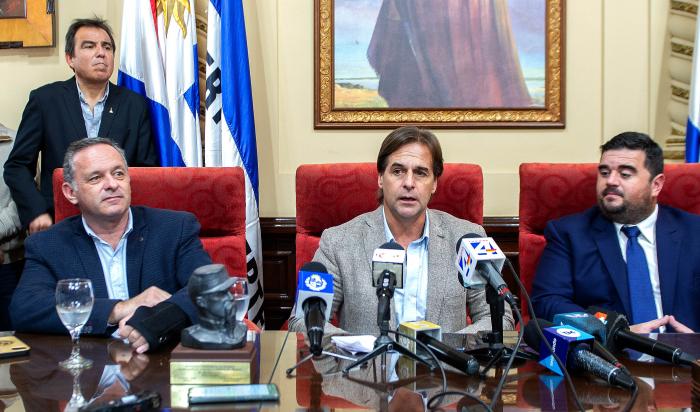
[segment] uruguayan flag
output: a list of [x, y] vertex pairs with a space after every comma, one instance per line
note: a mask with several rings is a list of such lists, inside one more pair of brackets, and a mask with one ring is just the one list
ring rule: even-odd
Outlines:
[[150, 105], [153, 132], [161, 166], [202, 166], [201, 141], [198, 117], [199, 101], [196, 34], [194, 0], [124, 0], [118, 83], [146, 97]]
[[696, 28], [695, 44], [693, 58], [692, 76], [689, 103], [689, 114], [686, 131], [686, 162], [698, 163], [700, 155], [700, 60], [700, 23]]
[[260, 224], [258, 210], [259, 193], [258, 188], [258, 166], [252, 98], [243, 8], [241, 0], [210, 0], [208, 10], [206, 85], [205, 160], [206, 166], [239, 166], [244, 169], [246, 184], [246, 235], [247, 263], [250, 299], [248, 313], [248, 318], [260, 326], [264, 326], [263, 301], [263, 281]]

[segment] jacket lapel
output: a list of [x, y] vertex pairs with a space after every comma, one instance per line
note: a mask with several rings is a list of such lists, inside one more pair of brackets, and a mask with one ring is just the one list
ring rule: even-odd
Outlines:
[[[109, 296], [104, 274], [100, 260], [93, 240], [86, 232], [83, 226], [81, 216], [77, 216], [72, 223], [74, 236], [73, 245], [83, 269], [84, 276], [92, 281], [94, 296], [104, 298]], [[70, 276], [73, 277], [79, 277], [78, 273]]]
[[98, 136], [103, 137], [108, 137], [122, 98], [121, 90], [110, 82], [109, 85], [109, 92], [102, 115]]
[[426, 319], [440, 319], [441, 306], [443, 303], [443, 298], [430, 298], [433, 297], [445, 297], [447, 292], [446, 288], [448, 284], [445, 277], [452, 273], [455, 275], [454, 283], [456, 286], [456, 270], [451, 271], [447, 268], [440, 266], [447, 262], [452, 262], [454, 258], [451, 252], [455, 245], [448, 245], [442, 222], [439, 220], [437, 215], [433, 213], [428, 208], [429, 218], [428, 263], [428, 285], [426, 309]]
[[659, 211], [656, 226], [656, 245], [659, 277], [661, 293], [663, 313], [674, 313], [674, 299], [678, 276], [678, 266], [681, 248], [681, 239], [682, 229], [678, 223], [663, 206], [659, 206]]
[[614, 224], [599, 213], [594, 218], [592, 228], [593, 236], [604, 264], [620, 297], [626, 313], [631, 313], [631, 308], [627, 278], [627, 270], [625, 262], [623, 258]]
[[129, 294], [130, 298], [138, 295], [141, 289], [142, 278], [143, 274], [141, 270], [142, 266], [144, 250], [148, 235], [148, 227], [143, 216], [143, 210], [136, 207], [132, 207], [133, 225], [133, 231], [128, 235], [126, 256], [127, 264], [127, 275]]
[[74, 129], [74, 135], [78, 140], [87, 136], [87, 131], [82, 113], [82, 110], [78, 93], [77, 83], [74, 76], [62, 83], [66, 93], [63, 93], [63, 97], [70, 122]]

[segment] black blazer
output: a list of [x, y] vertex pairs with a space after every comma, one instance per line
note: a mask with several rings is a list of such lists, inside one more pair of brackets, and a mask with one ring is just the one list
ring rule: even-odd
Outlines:
[[[36, 217], [46, 212], [53, 213], [52, 173], [55, 168], [62, 167], [64, 154], [71, 142], [88, 136], [83, 117], [75, 77], [68, 80], [47, 84], [31, 92], [20, 123], [13, 148], [4, 167], [4, 178], [16, 203], [22, 225], [26, 227]], [[132, 166], [157, 166], [157, 158], [151, 133], [151, 126], [147, 102], [143, 97], [127, 89], [110, 83], [109, 95], [106, 102], [98, 135], [112, 139], [124, 149], [128, 163]], [[41, 151], [41, 164], [40, 188], [38, 192], [34, 181], [38, 156]]]

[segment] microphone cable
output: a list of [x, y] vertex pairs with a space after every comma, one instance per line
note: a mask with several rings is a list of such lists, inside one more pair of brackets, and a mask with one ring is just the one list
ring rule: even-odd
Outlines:
[[[546, 339], [538, 322], [535, 322], [536, 326], [535, 329], [539, 337], [552, 355], [560, 369], [563, 372], [565, 380], [573, 396], [575, 404], [579, 411], [585, 412], [585, 408], [583, 407], [573, 384], [573, 381], [566, 367], [561, 360], [556, 354], [547, 339]], [[525, 299], [529, 312], [534, 320], [535, 312], [528, 293], [525, 287], [521, 281], [518, 274], [515, 270], [509, 258], [506, 257], [505, 262], [518, 286], [520, 291]], [[521, 331], [523, 331], [525, 326], [520, 317], [521, 325]], [[535, 347], [531, 349], [538, 350]]]

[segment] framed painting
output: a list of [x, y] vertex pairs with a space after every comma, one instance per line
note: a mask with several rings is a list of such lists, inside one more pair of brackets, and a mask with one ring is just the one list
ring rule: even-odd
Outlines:
[[0, 0], [0, 49], [31, 47], [49, 47], [55, 45], [54, 24], [54, 0]]
[[393, 128], [406, 123], [434, 128], [564, 128], [564, 0], [315, 0], [315, 103], [314, 114], [316, 129]]

